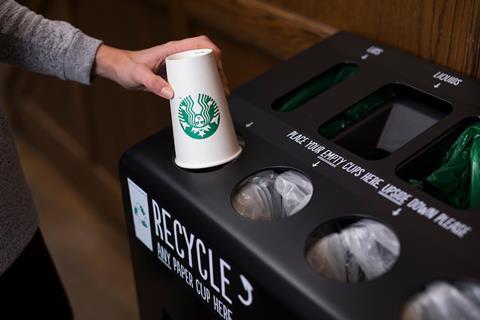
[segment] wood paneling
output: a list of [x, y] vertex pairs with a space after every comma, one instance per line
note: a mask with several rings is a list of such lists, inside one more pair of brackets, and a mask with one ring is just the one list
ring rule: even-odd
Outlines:
[[21, 123], [21, 133], [47, 155], [57, 168], [79, 188], [84, 197], [96, 206], [101, 212], [115, 224], [122, 224], [123, 220], [120, 214], [122, 212], [120, 195], [116, 180], [106, 169], [102, 163], [92, 162], [89, 158], [84, 146], [80, 145], [77, 140], [66, 133], [64, 129], [57, 124], [48, 113], [43, 110], [35, 101], [29, 98], [22, 98], [17, 100], [15, 107], [17, 109], [18, 117], [17, 121]]
[[251, 0], [240, 0], [230, 1], [208, 0], [201, 1], [187, 0], [184, 4], [185, 11], [192, 17], [201, 21], [210, 27], [226, 33], [230, 36], [263, 49], [273, 56], [279, 58], [285, 58], [307, 47], [336, 32], [335, 29], [318, 21], [314, 21], [297, 14], [282, 10], [274, 6]]
[[[127, 91], [115, 84], [103, 79], [97, 79], [92, 86], [84, 86], [44, 76], [31, 74], [25, 71], [13, 70], [10, 76], [10, 86], [7, 93], [7, 103], [14, 116], [14, 126], [44, 151], [62, 172], [78, 185], [84, 196], [93, 203], [110, 219], [116, 223], [123, 223], [120, 193], [117, 178], [117, 163], [122, 153], [131, 145], [168, 124], [170, 115], [167, 102], [149, 93]], [[92, 36], [102, 39], [105, 43], [123, 48], [136, 49], [147, 47], [170, 40], [168, 9], [150, 2], [118, 1], [96, 1], [86, 0], [81, 2], [75, 1], [38, 1], [35, 8], [49, 18], [67, 20]]]
[[19, 138], [17, 145], [27, 181], [35, 196], [34, 200], [38, 210], [40, 227], [48, 248], [69, 298], [76, 320], [139, 320], [132, 267], [125, 229], [117, 228], [98, 215], [96, 208], [82, 198], [72, 186], [42, 155], [38, 150]]
[[[225, 67], [232, 89], [269, 69], [275, 64], [334, 33], [339, 29], [354, 32], [391, 45], [473, 76], [480, 77], [480, 0], [468, 1], [393, 0], [389, 1], [363, 0], [180, 0], [22, 0], [49, 18], [68, 20], [88, 34], [104, 40], [107, 44], [128, 49], [140, 49], [175, 39], [202, 34], [206, 34], [222, 48]], [[111, 221], [121, 223], [123, 219], [117, 178], [117, 163], [121, 154], [130, 145], [169, 124], [169, 103], [146, 92], [129, 92], [103, 79], [97, 79], [92, 86], [87, 87], [12, 69], [3, 85], [9, 112], [17, 129], [42, 149], [63, 173], [75, 182], [87, 199], [98, 206]]]
[[316, 21], [321, 21], [342, 30], [354, 32], [404, 50], [424, 58], [478, 78], [480, 77], [480, 0], [435, 0], [431, 1], [421, 0], [392, 0], [388, 1], [368, 0], [341, 0], [329, 1], [307, 0], [261, 0], [266, 3], [278, 5], [285, 9], [307, 17]]
[[263, 50], [245, 50], [245, 44], [232, 38], [224, 33], [220, 31], [209, 29], [209, 27], [199, 21], [200, 22], [193, 22], [189, 25], [194, 34], [208, 34], [209, 38], [221, 48], [223, 52], [223, 57], [222, 61], [225, 72], [228, 74], [228, 79], [230, 87], [235, 88], [241, 85], [252, 78], [252, 75], [257, 75], [263, 73], [282, 60], [275, 58], [263, 52]]
[[[82, 91], [85, 98], [85, 107], [89, 115], [89, 129], [92, 138], [90, 152], [92, 162], [101, 164], [109, 173], [112, 177], [116, 177], [117, 171], [116, 164], [122, 153], [128, 146], [152, 133], [167, 124], [169, 119], [168, 102], [145, 92], [135, 92], [127, 91], [115, 84], [103, 79], [97, 79], [92, 87], [83, 87]], [[76, 3], [75, 19], [82, 30], [102, 40], [106, 43], [118, 47], [132, 49], [139, 49], [149, 47], [170, 40], [169, 31], [169, 22], [167, 8], [147, 2], [137, 1], [97, 1], [88, 0]], [[109, 17], [105, 20], [99, 19], [98, 16]]]

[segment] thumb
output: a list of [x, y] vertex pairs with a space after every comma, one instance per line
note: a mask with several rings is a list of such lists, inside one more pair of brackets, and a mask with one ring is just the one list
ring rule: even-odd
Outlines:
[[172, 99], [174, 95], [173, 90], [166, 80], [159, 76], [153, 73], [149, 68], [144, 65], [140, 65], [136, 71], [136, 75], [137, 81], [145, 87], [145, 89], [157, 95], [166, 99]]

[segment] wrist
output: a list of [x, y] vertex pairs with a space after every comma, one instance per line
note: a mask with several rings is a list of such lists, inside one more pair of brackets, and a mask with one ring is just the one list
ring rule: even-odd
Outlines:
[[95, 69], [94, 71], [95, 75], [103, 77], [111, 80], [116, 81], [118, 77], [118, 73], [117, 70], [118, 66], [124, 65], [129, 59], [125, 51], [121, 50], [102, 44], [98, 49], [95, 59]]

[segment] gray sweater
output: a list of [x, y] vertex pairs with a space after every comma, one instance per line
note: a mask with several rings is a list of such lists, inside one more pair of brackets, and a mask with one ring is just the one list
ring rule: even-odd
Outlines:
[[[66, 22], [48, 20], [11, 0], [0, 0], [0, 62], [11, 64], [33, 71], [87, 84], [91, 82], [91, 72], [95, 57], [100, 41], [87, 36]], [[29, 189], [25, 181], [19, 162], [15, 146], [3, 112], [0, 107], [0, 275], [11, 265], [20, 254], [31, 239], [37, 228], [37, 219]]]

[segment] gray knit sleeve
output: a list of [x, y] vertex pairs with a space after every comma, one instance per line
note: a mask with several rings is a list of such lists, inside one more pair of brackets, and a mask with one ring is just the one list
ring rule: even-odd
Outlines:
[[12, 0], [0, 0], [0, 62], [12, 64], [40, 73], [57, 76], [62, 79], [71, 80], [86, 84], [91, 83], [91, 73], [96, 53], [101, 41], [90, 37], [66, 22], [49, 20]]

